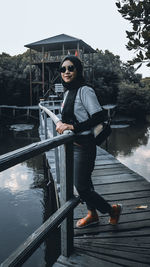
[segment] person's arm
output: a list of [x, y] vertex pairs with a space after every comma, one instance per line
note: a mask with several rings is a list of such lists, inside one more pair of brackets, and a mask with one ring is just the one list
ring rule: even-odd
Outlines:
[[86, 86], [81, 89], [80, 88], [79, 97], [81, 102], [88, 115], [89, 118], [85, 121], [81, 122], [78, 122], [73, 124], [75, 133], [83, 132], [84, 131], [89, 130], [95, 126], [102, 122], [104, 122], [105, 118], [105, 112], [102, 108], [98, 101], [97, 97], [93, 89], [93, 88]]
[[82, 132], [88, 130], [97, 125], [100, 123], [102, 123], [104, 120], [104, 111], [102, 110], [98, 112], [97, 112], [92, 115], [91, 115], [89, 119], [83, 122], [78, 122], [73, 124], [74, 130], [72, 130], [76, 133]]

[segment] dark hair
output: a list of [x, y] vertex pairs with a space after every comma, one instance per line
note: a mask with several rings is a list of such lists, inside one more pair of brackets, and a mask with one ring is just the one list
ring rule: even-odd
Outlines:
[[83, 68], [81, 60], [77, 57], [73, 55], [69, 55], [65, 57], [62, 61], [60, 66], [62, 66], [63, 63], [67, 60], [71, 61], [74, 65], [76, 69], [77, 73], [77, 77], [76, 77], [78, 81], [83, 82], [85, 81], [83, 75]]

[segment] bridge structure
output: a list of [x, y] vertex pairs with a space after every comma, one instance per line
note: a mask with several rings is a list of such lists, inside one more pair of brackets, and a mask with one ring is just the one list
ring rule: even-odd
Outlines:
[[[73, 161], [72, 144], [77, 137], [71, 132], [58, 136], [55, 132], [54, 137], [49, 135], [55, 130], [52, 120], [48, 118], [49, 110], [48, 106], [43, 109], [41, 106], [40, 119], [41, 123], [40, 134], [42, 141], [38, 142], [4, 155], [0, 156], [0, 172], [14, 165], [41, 153], [46, 153], [49, 158], [49, 163], [56, 183], [60, 183], [59, 190], [59, 197], [58, 210], [43, 224], [16, 250], [0, 265], [1, 267], [16, 266], [21, 266], [40, 245], [53, 230], [61, 226], [61, 254], [57, 260], [53, 265], [54, 267], [73, 266], [93, 266], [97, 267], [102, 266], [114, 267], [123, 266], [135, 266], [143, 267], [150, 266], [150, 183], [141, 176], [125, 166], [105, 150], [97, 146], [97, 154], [95, 167], [92, 176], [95, 188], [108, 201], [112, 204], [120, 202], [123, 206], [123, 211], [119, 222], [117, 226], [111, 226], [108, 222], [108, 215], [99, 214], [100, 218], [99, 225], [89, 227], [81, 229], [76, 229], [76, 221], [86, 215], [86, 210], [85, 205], [80, 203], [80, 199], [73, 187]], [[59, 172], [59, 179], [57, 176]]]

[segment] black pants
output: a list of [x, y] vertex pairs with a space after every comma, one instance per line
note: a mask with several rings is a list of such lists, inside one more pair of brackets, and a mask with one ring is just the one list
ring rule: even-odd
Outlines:
[[92, 140], [87, 138], [84, 142], [80, 143], [79, 145], [75, 144], [74, 145], [74, 183], [77, 190], [82, 200], [85, 201], [88, 209], [89, 210], [97, 209], [98, 210], [102, 213], [110, 213], [111, 211], [111, 207], [109, 203], [96, 192], [95, 192], [91, 178], [91, 174], [94, 168], [95, 161], [96, 155], [96, 146]]

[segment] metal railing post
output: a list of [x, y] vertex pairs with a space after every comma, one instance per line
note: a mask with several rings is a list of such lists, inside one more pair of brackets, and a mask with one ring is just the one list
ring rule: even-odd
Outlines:
[[42, 111], [40, 107], [39, 108], [39, 113], [40, 127], [40, 131], [41, 135], [43, 135], [43, 131], [42, 118]]
[[[65, 202], [73, 197], [73, 145], [74, 144], [71, 143], [61, 146], [61, 160], [62, 158], [61, 162], [61, 176], [60, 183], [61, 181], [60, 190], [60, 201], [62, 206]], [[73, 229], [73, 210], [64, 221], [61, 226], [61, 255], [66, 256], [64, 257], [69, 257], [73, 251], [73, 238], [74, 234]]]
[[[59, 149], [57, 146], [55, 149], [55, 159], [56, 173], [56, 180], [57, 184], [60, 184], [60, 175], [59, 160]], [[53, 135], [54, 137], [57, 136], [56, 127], [56, 126], [52, 120]]]
[[45, 139], [47, 139], [47, 115], [45, 111], [44, 112], [44, 127], [45, 135]]

